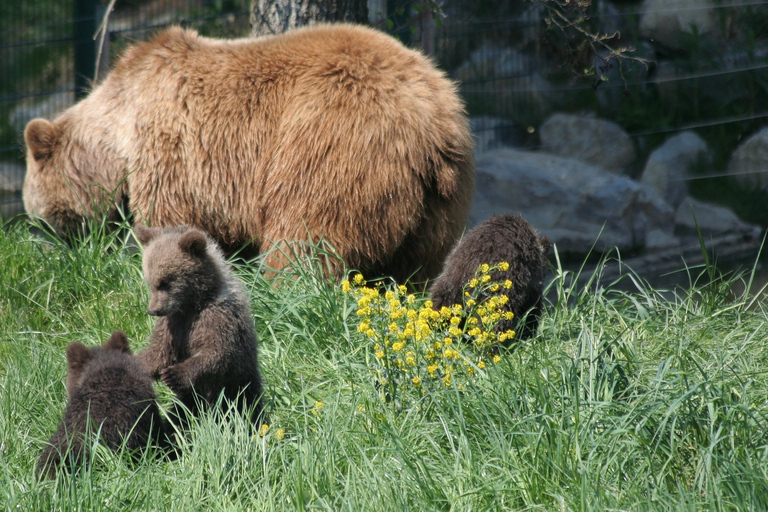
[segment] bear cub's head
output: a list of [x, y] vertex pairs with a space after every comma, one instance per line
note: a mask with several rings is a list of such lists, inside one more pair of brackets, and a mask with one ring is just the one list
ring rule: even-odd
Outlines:
[[100, 347], [89, 348], [78, 342], [74, 342], [69, 344], [66, 350], [66, 355], [68, 366], [67, 386], [66, 386], [68, 395], [71, 399], [82, 385], [84, 372], [90, 362], [108, 358], [113, 354], [131, 354], [127, 337], [125, 333], [121, 331], [114, 331], [111, 337]]
[[149, 288], [150, 296], [148, 312], [151, 316], [187, 315], [197, 310], [205, 303], [216, 296], [223, 283], [220, 268], [223, 264], [223, 258], [216, 244], [202, 231], [184, 226], [172, 228], [150, 228], [137, 225], [134, 231], [139, 242], [144, 246], [143, 267], [144, 277]]

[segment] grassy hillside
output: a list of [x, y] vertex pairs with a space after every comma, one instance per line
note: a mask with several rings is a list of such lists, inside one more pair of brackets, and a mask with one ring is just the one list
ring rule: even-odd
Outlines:
[[[518, 343], [464, 381], [385, 402], [375, 341], [359, 329], [357, 298], [338, 284], [324, 280], [313, 263], [269, 282], [253, 267], [237, 267], [252, 297], [252, 310], [260, 337], [262, 368], [271, 402], [268, 432], [260, 437], [241, 418], [206, 416], [195, 423], [177, 461], [131, 461], [101, 450], [92, 469], [44, 483], [34, 481], [33, 469], [44, 443], [56, 428], [66, 402], [64, 349], [70, 341], [99, 344], [116, 328], [126, 330], [135, 350], [143, 347], [152, 325], [137, 251], [126, 248], [121, 237], [96, 233], [71, 249], [59, 241], [31, 236], [23, 222], [0, 230], [0, 495], [7, 510], [504, 510], [764, 510], [768, 508], [768, 313], [763, 302], [729, 295], [729, 282], [720, 280], [671, 295], [648, 289], [636, 294], [614, 291], [596, 278], [581, 289], [571, 284], [574, 277], [555, 268], [552, 286], [556, 302], [547, 304], [538, 337]], [[171, 402], [168, 390], [159, 388], [164, 408]], [[414, 309], [425, 300], [417, 296]]]

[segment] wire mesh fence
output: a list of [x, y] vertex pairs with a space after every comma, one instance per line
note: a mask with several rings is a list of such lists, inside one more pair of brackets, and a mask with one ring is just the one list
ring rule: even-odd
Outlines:
[[[569, 53], [571, 40], [546, 23], [547, 11], [539, 4], [507, 2], [445, 2], [447, 17], [437, 24], [412, 23], [411, 30], [388, 26], [415, 46], [421, 46], [457, 81], [468, 108], [479, 152], [501, 145], [535, 148], [539, 145], [537, 128], [547, 116], [558, 111], [588, 111], [617, 122], [635, 139], [641, 157], [672, 133], [692, 128], [714, 145], [718, 158], [713, 173], [723, 166], [734, 147], [768, 121], [768, 10], [766, 1], [702, 3], [709, 19], [718, 25], [720, 36], [711, 39], [693, 30], [677, 48], [651, 44], [640, 37], [638, 18], [678, 12], [665, 5], [650, 13], [638, 7], [608, 8], [609, 2], [595, 0], [590, 20], [598, 31], [610, 32], [614, 26], [623, 30], [619, 45], [636, 47], [634, 54], [647, 61], [606, 62]], [[0, 5], [0, 201], [4, 216], [13, 210], [10, 204], [19, 200], [24, 171], [23, 130], [28, 121], [36, 117], [52, 118], [79, 99], [109, 68], [110, 61], [128, 45], [172, 23], [196, 29], [204, 35], [229, 38], [246, 36], [249, 31], [249, 0], [118, 0], [109, 16], [103, 44], [96, 36], [106, 9], [101, 0], [40, 0], [5, 2]], [[596, 72], [588, 79], [574, 79], [587, 67]], [[498, 16], [489, 18], [491, 4], [507, 5], [506, 9], [496, 8]]]

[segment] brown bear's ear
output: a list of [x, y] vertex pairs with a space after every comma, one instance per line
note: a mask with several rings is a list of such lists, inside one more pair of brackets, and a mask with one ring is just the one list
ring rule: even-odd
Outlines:
[[198, 230], [191, 230], [182, 235], [179, 241], [179, 245], [182, 250], [190, 254], [197, 256], [203, 255], [205, 253], [207, 242], [205, 234]]
[[92, 357], [90, 350], [80, 343], [74, 342], [69, 344], [66, 351], [66, 355], [68, 363], [69, 371], [80, 371]]
[[104, 343], [103, 347], [108, 350], [113, 350], [120, 351], [126, 353], [131, 354], [131, 352], [127, 336], [123, 331], [115, 330], [109, 339]]
[[27, 125], [24, 135], [26, 144], [36, 162], [45, 159], [51, 156], [60, 134], [60, 130], [52, 123], [42, 118], [38, 118], [30, 121]]
[[548, 238], [544, 236], [540, 238], [540, 242], [542, 249], [543, 254], [546, 256], [548, 253], [550, 249], [551, 245], [551, 243]]
[[134, 225], [134, 233], [139, 242], [143, 245], [146, 245], [160, 234], [163, 228], [153, 228], [144, 226], [140, 224]]

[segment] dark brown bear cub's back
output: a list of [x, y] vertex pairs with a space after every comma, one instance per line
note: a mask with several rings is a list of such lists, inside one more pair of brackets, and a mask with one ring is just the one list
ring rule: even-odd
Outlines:
[[138, 225], [134, 233], [145, 248], [143, 260], [144, 275], [150, 291], [148, 314], [158, 317], [148, 347], [137, 356], [151, 375], [162, 380], [188, 409], [197, 412], [196, 393], [206, 405], [214, 405], [222, 392], [227, 399], [237, 402], [239, 408], [253, 408], [253, 422], [258, 420], [261, 410], [262, 384], [258, 366], [256, 334], [246, 293], [238, 281], [231, 273], [218, 246], [201, 231], [187, 227], [169, 228], [148, 228]]
[[[442, 275], [429, 287], [430, 297], [436, 309], [463, 303], [464, 286], [474, 277], [479, 266], [485, 263], [491, 265], [506, 262], [510, 265], [507, 271], [497, 271], [492, 276], [494, 281], [512, 280], [512, 288], [505, 292], [509, 300], [504, 309], [514, 312], [515, 319], [501, 321], [496, 327], [497, 332], [517, 328], [519, 339], [533, 335], [537, 327], [544, 280], [548, 267], [546, 255], [549, 249], [549, 241], [537, 233], [526, 220], [517, 215], [494, 216], [472, 229], [460, 240], [447, 257]], [[530, 311], [524, 324], [519, 323], [519, 317]]]
[[164, 425], [157, 406], [151, 378], [140, 363], [131, 355], [126, 335], [120, 331], [115, 331], [103, 347], [87, 348], [79, 343], [71, 343], [67, 349], [68, 372], [67, 387], [69, 401], [59, 428], [49, 442], [38, 462], [36, 474], [43, 478], [53, 478], [57, 469], [64, 465], [77, 464], [88, 453], [87, 447], [91, 444], [85, 434], [99, 432], [101, 442], [113, 450], [118, 449], [125, 441], [125, 447], [132, 452], [138, 451], [150, 444], [166, 447]]

